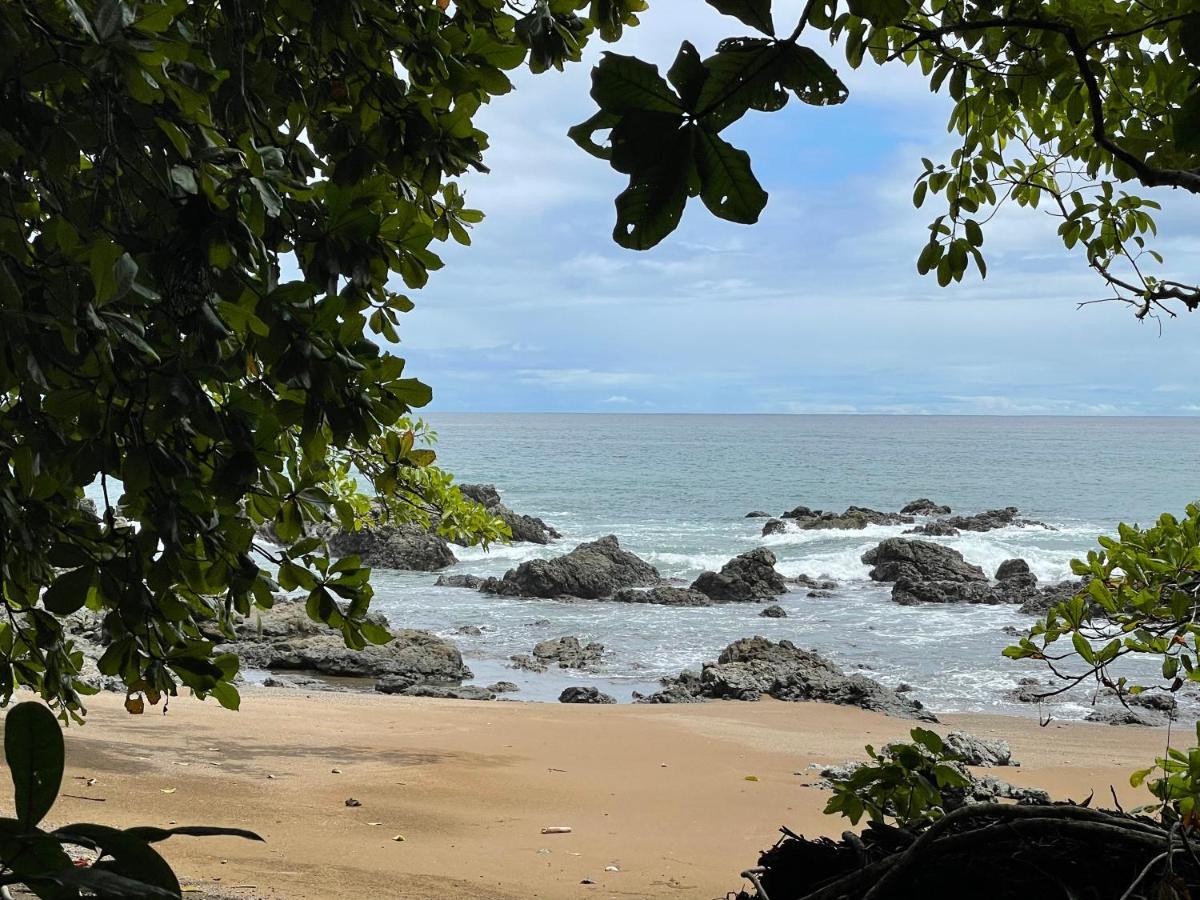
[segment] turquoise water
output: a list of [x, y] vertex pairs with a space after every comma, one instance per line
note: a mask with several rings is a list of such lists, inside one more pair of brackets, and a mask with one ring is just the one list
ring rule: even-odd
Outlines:
[[[711, 660], [730, 640], [754, 634], [791, 639], [892, 685], [908, 681], [927, 704], [940, 711], [1014, 710], [1003, 695], [1022, 675], [1041, 673], [1001, 658], [1006, 626], [1027, 627], [1031, 620], [1010, 607], [899, 607], [888, 600], [889, 588], [869, 582], [860, 555], [904, 527], [874, 527], [858, 532], [798, 532], [761, 538], [762, 521], [743, 518], [752, 509], [778, 513], [797, 505], [840, 510], [853, 503], [892, 511], [924, 495], [964, 513], [1011, 505], [1056, 529], [1015, 529], [941, 539], [990, 572], [1005, 558], [1022, 556], [1045, 583], [1068, 577], [1070, 560], [1092, 548], [1097, 534], [1113, 531], [1118, 520], [1147, 523], [1164, 510], [1178, 511], [1200, 495], [1195, 449], [1200, 445], [1200, 419], [1093, 418], [593, 415], [445, 415], [433, 415], [440, 461], [463, 481], [495, 482], [512, 509], [545, 518], [565, 535], [549, 548], [526, 545], [460, 550], [455, 572], [499, 575], [522, 560], [565, 552], [581, 541], [614, 532], [624, 546], [655, 564], [664, 576], [688, 580], [757, 545], [771, 547], [784, 574], [830, 575], [842, 584], [833, 597], [817, 600], [797, 591], [781, 599], [788, 619], [759, 619], [757, 605], [687, 609], [498, 598], [460, 589], [433, 587], [434, 575], [378, 571], [376, 606], [399, 625], [428, 628], [456, 640], [482, 684], [502, 678], [520, 683], [523, 699], [553, 699], [566, 684], [595, 684], [625, 700], [633, 690], [654, 690], [657, 678]], [[504, 665], [510, 654], [528, 651], [539, 640], [566, 634], [603, 643], [608, 651], [602, 673], [518, 673]], [[483, 627], [481, 638], [455, 635], [458, 625]], [[1062, 713], [1083, 714], [1084, 695]]]

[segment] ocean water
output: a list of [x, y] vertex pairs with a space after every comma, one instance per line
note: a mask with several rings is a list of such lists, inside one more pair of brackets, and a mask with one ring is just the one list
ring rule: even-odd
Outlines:
[[[890, 586], [870, 582], [862, 553], [908, 526], [874, 527], [852, 532], [797, 532], [761, 538], [762, 519], [745, 519], [747, 511], [762, 509], [776, 515], [797, 505], [839, 511], [852, 504], [894, 511], [917, 497], [929, 497], [963, 514], [1012, 505], [1054, 529], [1017, 528], [938, 539], [990, 573], [1006, 558], [1024, 557], [1044, 584], [1070, 577], [1069, 563], [1122, 521], [1147, 524], [1163, 511], [1178, 511], [1200, 496], [1195, 450], [1200, 444], [1200, 419], [1096, 418], [439, 414], [432, 417], [440, 462], [462, 481], [495, 483], [510, 508], [542, 517], [564, 534], [556, 544], [454, 549], [460, 561], [447, 571], [496, 576], [528, 559], [558, 555], [585, 541], [610, 533], [669, 578], [687, 581], [753, 547], [767, 545], [776, 555], [781, 573], [833, 577], [840, 585], [830, 598], [810, 599], [805, 588], [778, 599], [789, 618], [761, 619], [757, 603], [680, 609], [643, 605], [501, 598], [462, 589], [434, 587], [437, 574], [375, 571], [376, 607], [398, 625], [429, 629], [456, 641], [481, 685], [503, 678], [521, 685], [514, 699], [553, 700], [567, 684], [590, 684], [628, 701], [633, 691], [653, 692], [660, 677], [700, 666], [736, 638], [757, 634], [811, 648], [892, 686], [906, 681], [934, 711], [1038, 712], [1004, 698], [1021, 676], [1045, 674], [1036, 664], [1007, 661], [1000, 653], [1012, 640], [1005, 627], [1027, 628], [1033, 620], [1009, 606], [899, 606], [889, 601]], [[569, 634], [607, 647], [600, 673], [556, 670], [536, 675], [512, 670], [506, 661], [541, 640]], [[1054, 710], [1068, 718], [1086, 713], [1089, 696], [1082, 690]], [[455, 633], [463, 624], [482, 628], [478, 638]]]

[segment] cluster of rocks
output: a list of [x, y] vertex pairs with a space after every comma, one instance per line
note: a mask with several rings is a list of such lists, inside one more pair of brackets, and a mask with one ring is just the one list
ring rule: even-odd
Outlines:
[[771, 518], [764, 525], [762, 531], [763, 536], [782, 533], [789, 529], [788, 521], [796, 528], [802, 530], [861, 530], [870, 525], [890, 525], [911, 524], [915, 521], [913, 517], [905, 514], [884, 512], [865, 507], [851, 506], [841, 513], [811, 509], [805, 506], [798, 506], [786, 512], [778, 518]]
[[784, 701], [814, 701], [855, 706], [905, 718], [936, 721], [936, 717], [917, 700], [903, 695], [861, 674], [847, 674], [834, 663], [814, 652], [798, 648], [789, 641], [774, 642], [759, 636], [738, 640], [726, 647], [715, 662], [705, 664], [699, 673], [686, 671], [677, 677], [664, 679], [662, 690], [651, 695], [635, 697], [641, 703], [685, 703], [713, 699], [756, 700], [765, 695]]
[[868, 575], [872, 580], [893, 583], [891, 599], [902, 605], [926, 603], [1020, 604], [1022, 612], [1038, 614], [1078, 593], [1083, 583], [1071, 580], [1039, 588], [1037, 577], [1023, 559], [1006, 560], [998, 568], [992, 581], [979, 566], [966, 562], [960, 552], [944, 545], [917, 539], [888, 538], [862, 555], [862, 561], [872, 567]]
[[[1119, 695], [1115, 690], [1107, 689], [1097, 694], [1092, 700], [1093, 708], [1083, 719], [1089, 722], [1108, 725], [1164, 726], [1180, 717], [1181, 698], [1186, 696], [1189, 714], [1195, 711], [1195, 697], [1161, 690]], [[1019, 679], [1016, 686], [1007, 692], [1007, 698], [1015, 702], [1045, 704], [1052, 707], [1064, 701], [1064, 694], [1058, 693], [1064, 686], [1063, 682], [1041, 681], [1037, 678], [1028, 676]]]
[[[332, 553], [339, 556], [358, 555], [365, 565], [377, 568], [433, 572], [458, 562], [448, 541], [436, 532], [436, 520], [428, 528], [412, 523], [393, 524], [385, 522], [381, 514], [375, 513], [370, 523], [359, 529], [325, 528], [320, 531]], [[489, 513], [505, 522], [510, 528], [513, 541], [547, 544], [562, 535], [540, 518], [516, 513], [501, 502], [500, 494], [493, 484], [463, 484], [458, 487], [463, 496], [483, 506]], [[271, 524], [262, 529], [262, 536], [273, 541], [279, 540]]]
[[601, 692], [596, 687], [588, 687], [572, 686], [563, 690], [558, 699], [560, 703], [587, 704], [615, 704], [616, 700], [611, 696]]
[[[981, 533], [1008, 527], [1033, 527], [1050, 528], [1044, 523], [1032, 520], [1019, 518], [1019, 508], [1010, 506], [1000, 509], [993, 509], [969, 516], [944, 517], [915, 527], [905, 532], [935, 536], [955, 536], [964, 531]], [[937, 506], [948, 514], [950, 508]]]
[[603, 645], [595, 642], [584, 644], [575, 636], [565, 636], [543, 641], [534, 646], [531, 654], [517, 654], [510, 657], [513, 668], [522, 669], [535, 672], [545, 672], [552, 664], [564, 669], [593, 670], [601, 663], [605, 649]]

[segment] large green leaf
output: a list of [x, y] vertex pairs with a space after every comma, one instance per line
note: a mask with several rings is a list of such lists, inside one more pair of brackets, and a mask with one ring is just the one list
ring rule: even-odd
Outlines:
[[44, 607], [51, 612], [60, 615], [68, 615], [81, 609], [85, 604], [95, 576], [95, 570], [89, 565], [60, 574], [43, 595], [42, 600]]
[[58, 795], [65, 764], [65, 752], [61, 728], [53, 713], [40, 703], [28, 701], [15, 705], [6, 716], [4, 741], [6, 761], [14, 784], [17, 819], [28, 828], [36, 826], [52, 807]]
[[848, 90], [835, 71], [816, 51], [804, 46], [786, 44], [782, 59], [782, 84], [795, 93], [798, 99], [810, 105], [834, 105], [844, 103], [848, 96]]
[[634, 57], [606, 52], [597, 66], [593, 69], [591, 96], [603, 110], [619, 114], [637, 110], [667, 112], [683, 112], [683, 107], [679, 99], [659, 73], [657, 67]]
[[771, 10], [772, 6], [772, 0], [706, 0], [709, 4], [723, 14], [732, 16], [744, 23], [768, 35], [774, 35], [774, 27]]
[[1186, 153], [1200, 153], [1200, 90], [1194, 90], [1185, 100], [1175, 116], [1174, 121], [1174, 140], [1177, 148]]
[[265, 840], [256, 833], [248, 830], [215, 826], [178, 826], [167, 829], [150, 826], [138, 826], [125, 829], [126, 833], [148, 843], [160, 842], [174, 836], [220, 836], [237, 837], [261, 842]]
[[717, 135], [699, 128], [695, 140], [695, 160], [701, 184], [701, 198], [708, 209], [719, 218], [743, 224], [752, 224], [757, 221], [769, 198], [753, 174], [748, 153], [734, 147]]
[[40, 829], [27, 827], [16, 819], [2, 818], [0, 822], [0, 861], [25, 882], [41, 900], [75, 900], [79, 897], [78, 891], [59, 882], [60, 876], [75, 869], [74, 864], [57, 839]]
[[88, 823], [76, 823], [56, 830], [53, 834], [61, 840], [95, 848], [111, 859], [104, 867], [119, 876], [137, 881], [177, 898], [181, 896], [179, 883], [170, 866], [147, 842], [137, 835], [111, 827]]
[[687, 110], [694, 110], [708, 73], [696, 48], [689, 41], [684, 41], [674, 61], [667, 74], [670, 82], [678, 92], [684, 106]]
[[1193, 65], [1200, 66], [1200, 13], [1194, 13], [1187, 16], [1180, 25], [1180, 39], [1184, 54]]

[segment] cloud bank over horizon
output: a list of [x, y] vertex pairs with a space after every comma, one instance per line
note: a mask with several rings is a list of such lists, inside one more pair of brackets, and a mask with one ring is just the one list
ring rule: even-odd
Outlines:
[[[531, 411], [1135, 415], [1196, 415], [1200, 404], [1191, 375], [1200, 357], [1192, 319], [1138, 324], [1126, 308], [1106, 303], [1076, 309], [1104, 292], [1079, 255], [1065, 252], [1047, 215], [1007, 207], [986, 229], [988, 276], [943, 289], [914, 271], [935, 207], [913, 210], [910, 194], [923, 157], [946, 159], [954, 146], [945, 128], [949, 100], [929, 93], [918, 73], [869, 65], [852, 71], [836, 49], [818, 46], [851, 87], [844, 106], [818, 109], [794, 101], [775, 114], [751, 113], [731, 129], [731, 140], [748, 151], [771, 201], [757, 226], [740, 226], [716, 220], [693, 200], [678, 231], [651, 252], [628, 252], [612, 243], [613, 199], [624, 185], [620, 176], [573, 145], [565, 130], [591, 115], [590, 68], [603, 48], [597, 41], [581, 66], [518, 80], [518, 91], [494, 101], [478, 118], [493, 144], [485, 159], [492, 173], [463, 179], [469, 204], [486, 212], [469, 248], [444, 247], [445, 269], [434, 275], [401, 325], [409, 371], [435, 388], [430, 411]], [[741, 26], [697, 0], [657, 3], [613, 50], [640, 56], [666, 70], [683, 38], [692, 40], [704, 56]], [[1183, 274], [1200, 266], [1195, 227], [1172, 197], [1143, 193], [1164, 203], [1158, 245], [1170, 269]], [[799, 2], [775, 4], [799, 16]]]

